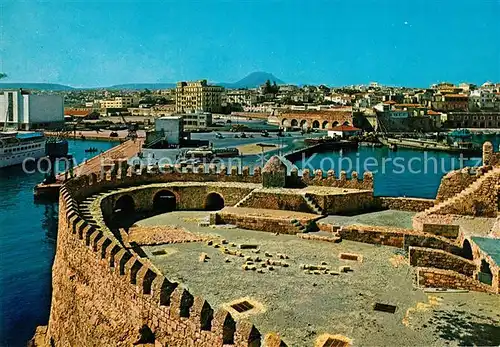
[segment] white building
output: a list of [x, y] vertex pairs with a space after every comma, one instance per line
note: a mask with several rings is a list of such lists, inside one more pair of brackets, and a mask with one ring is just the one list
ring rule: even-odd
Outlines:
[[178, 145], [184, 133], [182, 116], [164, 116], [166, 117], [157, 118], [155, 121], [155, 132], [163, 132], [164, 136], [166, 137], [169, 144]]
[[27, 130], [53, 128], [64, 126], [64, 100], [62, 96], [56, 95], [33, 95], [26, 91], [20, 90], [5, 90], [0, 92], [0, 124], [3, 128], [7, 122], [6, 127], [10, 129], [14, 128], [18, 130]]

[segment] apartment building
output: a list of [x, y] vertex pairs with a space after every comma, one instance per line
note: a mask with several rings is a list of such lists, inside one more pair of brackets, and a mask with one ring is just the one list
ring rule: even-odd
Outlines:
[[136, 96], [118, 96], [110, 99], [100, 100], [97, 102], [100, 104], [100, 108], [127, 108], [135, 106], [137, 106], [139, 102], [139, 98]]
[[183, 113], [193, 113], [199, 111], [216, 113], [221, 111], [222, 105], [222, 99], [224, 88], [219, 86], [209, 85], [206, 80], [199, 80], [201, 81], [185, 82], [178, 82], [176, 88], [176, 112]]

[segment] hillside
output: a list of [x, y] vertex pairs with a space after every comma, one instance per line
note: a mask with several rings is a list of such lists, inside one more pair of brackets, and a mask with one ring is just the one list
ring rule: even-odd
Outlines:
[[[153, 90], [175, 88], [176, 83], [134, 83], [113, 85], [108, 87], [82, 88], [75, 88], [67, 85], [44, 83], [0, 83], [0, 89], [17, 89], [21, 88], [29, 90], [65, 91], [75, 90], [96, 89], [123, 90], [142, 90], [146, 89]], [[278, 84], [284, 84], [284, 82], [273, 75], [273, 74], [265, 72], [253, 72], [237, 82], [225, 83], [212, 83], [227, 88], [231, 88], [235, 89], [240, 88], [255, 88], [263, 84], [268, 80], [275, 82]]]

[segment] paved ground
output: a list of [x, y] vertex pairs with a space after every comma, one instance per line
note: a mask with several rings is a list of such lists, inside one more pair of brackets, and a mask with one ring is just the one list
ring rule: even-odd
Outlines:
[[399, 228], [412, 229], [412, 218], [417, 213], [404, 211], [388, 210], [382, 211], [361, 214], [353, 216], [337, 216], [331, 215], [319, 220], [322, 222], [345, 226], [355, 224], [395, 227]]
[[[290, 258], [279, 261], [288, 263], [289, 267], [275, 266], [273, 271], [262, 267], [261, 262], [254, 262], [264, 273], [243, 270], [244, 258], [225, 254], [204, 242], [149, 246], [143, 248], [153, 263], [170, 279], [180, 281], [192, 294], [204, 296], [214, 307], [226, 307], [229, 303], [243, 296], [261, 305], [257, 313], [234, 317], [250, 319], [263, 332], [278, 331], [289, 346], [312, 346], [317, 337], [323, 333], [342, 334], [352, 339], [356, 346], [391, 346], [500, 345], [500, 304], [497, 296], [482, 293], [428, 294], [413, 287], [414, 272], [396, 248], [345, 241], [335, 244], [326, 242], [302, 240], [295, 236], [227, 228], [220, 226], [216, 228], [198, 226], [197, 222], [208, 217], [208, 212], [173, 212], [146, 219], [136, 224], [143, 225], [176, 225], [195, 233], [227, 239], [227, 248], [237, 250], [239, 244], [257, 244], [260, 248], [258, 255], [251, 250], [241, 250], [245, 255], [277, 261], [277, 253], [285, 253]], [[299, 264], [319, 264], [324, 261], [333, 273], [338, 271], [340, 265], [350, 265], [354, 271], [337, 275], [325, 274], [306, 274]], [[397, 305], [396, 313], [392, 314], [372, 310], [375, 302]], [[339, 260], [339, 252], [349, 252], [363, 255], [363, 262]], [[199, 256], [204, 251], [211, 258], [204, 262], [199, 262]], [[395, 220], [407, 220], [410, 216], [394, 215]], [[273, 257], [265, 256], [268, 251]]]

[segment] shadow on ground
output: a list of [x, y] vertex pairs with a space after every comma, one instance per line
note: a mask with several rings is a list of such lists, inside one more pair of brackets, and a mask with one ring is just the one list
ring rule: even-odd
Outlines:
[[435, 330], [439, 337], [445, 340], [457, 342], [461, 346], [496, 346], [500, 345], [500, 320], [495, 320], [490, 317], [461, 311], [436, 311], [430, 321], [435, 326]]

